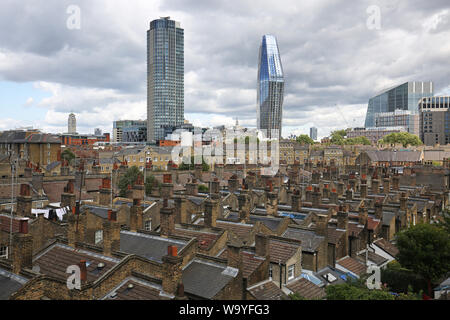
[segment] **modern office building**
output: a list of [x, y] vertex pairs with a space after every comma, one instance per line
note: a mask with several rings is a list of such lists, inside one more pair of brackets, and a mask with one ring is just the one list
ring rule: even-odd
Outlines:
[[393, 112], [387, 112], [379, 113], [375, 114], [375, 127], [400, 127], [400, 126], [404, 127], [406, 131], [412, 134], [419, 136], [419, 113], [414, 111], [397, 109]]
[[310, 130], [310, 138], [315, 141], [317, 140], [317, 128], [315, 127], [311, 127]]
[[164, 126], [176, 126], [184, 123], [184, 30], [180, 27], [180, 23], [170, 19], [170, 17], [165, 17], [151, 21], [150, 28], [147, 32], [147, 141], [153, 143], [164, 138]]
[[142, 142], [146, 142], [147, 140], [147, 126], [145, 122], [144, 124], [138, 125], [133, 125], [125, 127], [122, 130], [122, 142], [127, 143]]
[[[276, 38], [272, 35], [263, 35], [259, 51], [258, 79], [257, 98], [257, 129], [266, 130], [266, 136], [269, 138], [280, 138], [282, 127], [282, 110], [284, 90], [284, 75], [279, 50]], [[274, 129], [279, 130], [278, 137], [272, 137], [271, 130]]]
[[433, 82], [408, 82], [383, 91], [369, 100], [365, 123], [365, 127], [367, 128], [376, 126], [376, 113], [392, 113], [398, 110], [408, 110], [414, 113], [418, 113], [418, 103], [421, 98], [433, 96]]
[[[125, 130], [132, 133], [133, 129], [129, 129], [129, 130], [126, 128], [140, 128], [145, 127], [145, 131], [147, 131], [147, 120], [121, 120], [117, 121], [113, 121], [113, 141], [117, 143], [124, 142], [123, 139], [123, 134], [124, 130]], [[137, 130], [142, 132], [142, 128]]]
[[76, 117], [74, 113], [70, 113], [68, 119], [68, 133], [71, 134], [76, 134]]
[[449, 110], [450, 106], [450, 96], [433, 96], [435, 97], [422, 98], [419, 103], [420, 127], [420, 138], [425, 145], [432, 146], [437, 144], [444, 145], [450, 143], [450, 114]]

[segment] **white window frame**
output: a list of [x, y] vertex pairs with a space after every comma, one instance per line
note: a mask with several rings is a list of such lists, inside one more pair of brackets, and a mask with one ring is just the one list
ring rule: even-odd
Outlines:
[[291, 264], [293, 265], [288, 266], [288, 280], [291, 280], [295, 278], [295, 264]]
[[151, 231], [151, 223], [152, 221], [150, 220], [148, 220], [144, 222], [144, 229], [147, 231]]
[[95, 233], [95, 243], [96, 245], [100, 243], [102, 240], [103, 242], [103, 230], [97, 230]]
[[7, 260], [8, 256], [8, 246], [4, 245], [0, 246], [0, 258], [6, 258]]

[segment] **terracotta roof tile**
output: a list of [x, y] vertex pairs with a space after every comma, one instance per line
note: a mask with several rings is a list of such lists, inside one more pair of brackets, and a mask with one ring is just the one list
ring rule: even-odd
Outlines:
[[318, 299], [325, 297], [326, 294], [324, 289], [316, 285], [308, 280], [304, 278], [300, 279], [292, 282], [287, 285], [287, 288], [292, 291], [292, 292], [297, 293], [301, 296], [307, 299], [315, 299], [320, 298]]
[[212, 244], [218, 239], [219, 235], [217, 234], [196, 231], [192, 230], [180, 229], [176, 228], [174, 234], [176, 235], [194, 238], [194, 237], [198, 239], [198, 245], [199, 249], [204, 250], [205, 250], [209, 249]]
[[348, 256], [337, 261], [336, 263], [340, 265], [346, 269], [359, 276], [360, 275], [366, 272], [367, 269], [366, 266], [355, 259]]
[[288, 297], [274, 282], [270, 281], [266, 282], [264, 282], [261, 284], [250, 289], [249, 290], [252, 294], [258, 300], [283, 300], [288, 299]]

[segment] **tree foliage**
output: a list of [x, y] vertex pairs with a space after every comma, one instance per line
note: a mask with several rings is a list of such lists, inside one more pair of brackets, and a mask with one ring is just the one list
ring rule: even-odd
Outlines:
[[[181, 170], [190, 170], [195, 168], [194, 160], [194, 156], [191, 156], [191, 160], [189, 164], [185, 164], [184, 162], [180, 165], [179, 165], [178, 169]], [[210, 166], [206, 163], [203, 157], [202, 158], [202, 171], [206, 171], [205, 172], [210, 170]]]
[[426, 279], [428, 284], [428, 293], [431, 297], [431, 285], [434, 281], [438, 281], [443, 276], [450, 271], [450, 237], [448, 232], [442, 228], [435, 225], [427, 224], [419, 224], [400, 232], [397, 236], [397, 245], [399, 252], [397, 258], [402, 267], [409, 269]]
[[386, 268], [381, 270], [381, 282], [386, 284], [390, 290], [398, 293], [402, 293], [427, 291], [427, 281], [419, 275], [408, 269], [402, 267], [396, 260], [389, 262]]
[[330, 140], [331, 144], [340, 145], [371, 145], [370, 141], [367, 137], [363, 136], [352, 138], [346, 138], [347, 134], [347, 130], [341, 129], [343, 130], [337, 130], [332, 132], [331, 134], [331, 138]]
[[300, 135], [296, 138], [296, 140], [297, 142], [302, 145], [311, 145], [315, 143], [313, 139], [311, 139], [308, 135], [304, 134]]
[[126, 197], [127, 195], [128, 185], [129, 185], [133, 186], [140, 175], [141, 176], [143, 175], [142, 174], [137, 166], [131, 166], [120, 179], [118, 184], [119, 190], [119, 196], [122, 197]]
[[439, 221], [438, 226], [442, 228], [448, 233], [450, 234], [450, 211], [449, 209], [445, 209], [442, 214], [442, 219], [443, 220]]
[[72, 164], [74, 159], [76, 158], [75, 154], [69, 149], [65, 149], [61, 154], [61, 159], [63, 160], [67, 160], [69, 164]]
[[394, 300], [395, 296], [386, 291], [382, 290], [372, 290], [349, 283], [342, 284], [330, 285], [325, 288], [326, 292], [326, 299], [329, 300]]
[[199, 185], [198, 186], [198, 191], [203, 193], [207, 193], [209, 190], [208, 186], [201, 184]]
[[403, 147], [407, 147], [408, 145], [413, 146], [417, 146], [422, 144], [422, 142], [419, 138], [419, 137], [413, 134], [406, 132], [395, 132], [390, 134], [383, 137], [380, 141], [381, 143], [388, 144], [402, 144]]
[[156, 179], [154, 175], [149, 175], [146, 177], [145, 186], [145, 192], [147, 196], [150, 196], [152, 192], [155, 188], [159, 188], [158, 189], [161, 187], [161, 183]]

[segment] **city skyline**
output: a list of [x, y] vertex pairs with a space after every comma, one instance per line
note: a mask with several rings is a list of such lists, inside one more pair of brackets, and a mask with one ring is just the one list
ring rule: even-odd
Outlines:
[[[268, 33], [277, 34], [278, 41], [283, 44], [283, 65], [286, 76], [283, 135], [307, 133], [312, 125], [321, 129], [319, 138], [338, 128], [363, 125], [368, 99], [381, 89], [409, 81], [434, 81], [435, 95], [444, 95], [449, 93], [448, 71], [441, 67], [448, 55], [448, 49], [444, 45], [432, 50], [418, 50], [432, 43], [444, 43], [449, 34], [448, 21], [449, 14], [444, 1], [431, 4], [419, 3], [415, 6], [407, 6], [402, 2], [387, 4], [380, 2], [381, 28], [372, 30], [367, 27], [367, 4], [336, 3], [337, 10], [324, 3], [298, 5], [287, 1], [277, 4], [265, 3], [261, 12], [256, 12], [250, 2], [244, 2], [238, 6], [230, 6], [220, 1], [200, 8], [193, 2], [174, 3], [154, 2], [146, 5], [118, 3], [113, 11], [108, 5], [89, 5], [80, 0], [81, 24], [79, 31], [66, 28], [68, 1], [61, 1], [49, 6], [45, 5], [39, 15], [32, 10], [25, 10], [24, 21], [36, 21], [40, 23], [25, 22], [21, 25], [10, 19], [19, 4], [2, 4], [0, 12], [2, 24], [16, 27], [20, 45], [5, 31], [0, 32], [2, 43], [0, 47], [0, 90], [3, 98], [0, 108], [5, 112], [0, 124], [0, 130], [33, 125], [49, 132], [66, 132], [67, 115], [71, 111], [76, 112], [78, 132], [92, 132], [97, 127], [111, 133], [113, 120], [146, 118], [145, 33], [149, 21], [161, 16], [170, 16], [181, 22], [187, 32], [185, 42], [185, 118], [198, 126], [232, 125], [237, 115], [244, 126], [256, 127], [255, 110], [256, 93], [254, 79], [257, 69], [258, 46], [262, 35]], [[270, 17], [262, 24], [258, 22], [266, 15]], [[347, 14], [350, 10], [359, 14]]]

